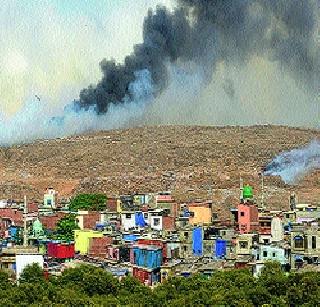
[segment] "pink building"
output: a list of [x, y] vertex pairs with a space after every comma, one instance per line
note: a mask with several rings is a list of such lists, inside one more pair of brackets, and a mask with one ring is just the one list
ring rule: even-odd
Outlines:
[[258, 231], [259, 227], [258, 213], [258, 209], [256, 205], [250, 202], [246, 202], [248, 203], [240, 203], [238, 206], [238, 220], [239, 230], [240, 234], [250, 233], [253, 232]]

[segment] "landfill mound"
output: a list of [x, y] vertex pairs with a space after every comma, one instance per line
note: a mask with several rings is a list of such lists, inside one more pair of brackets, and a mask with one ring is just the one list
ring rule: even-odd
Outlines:
[[[0, 149], [0, 171], [2, 175], [0, 186], [1, 198], [11, 198], [21, 200], [25, 192], [29, 199], [41, 201], [46, 187], [52, 187], [58, 191], [60, 198], [66, 198], [78, 192], [101, 192], [111, 196], [133, 192], [153, 192], [170, 189], [177, 201], [187, 201], [199, 199], [212, 199], [218, 210], [224, 211], [237, 201], [239, 194], [239, 180], [241, 175], [245, 183], [253, 185], [257, 202], [261, 200], [261, 182], [259, 174], [262, 168], [280, 152], [305, 145], [314, 139], [320, 137], [320, 130], [267, 125], [246, 127], [164, 126], [141, 127], [123, 130], [104, 131], [51, 140], [39, 140], [30, 144], [18, 145]], [[271, 209], [283, 208], [287, 206], [290, 191], [295, 191], [300, 202], [319, 202], [320, 188], [320, 171], [313, 171], [296, 185], [287, 185], [278, 177], [264, 177], [264, 203]]]

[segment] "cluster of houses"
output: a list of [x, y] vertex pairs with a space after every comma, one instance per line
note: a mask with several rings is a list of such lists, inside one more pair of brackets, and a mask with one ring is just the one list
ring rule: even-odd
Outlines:
[[87, 262], [104, 268], [119, 278], [131, 274], [147, 286], [153, 286], [165, 280], [170, 276], [189, 276], [198, 272], [208, 277], [217, 270], [248, 268], [257, 276], [267, 261], [274, 260], [280, 262], [285, 271], [307, 269], [317, 269], [320, 262], [320, 208], [315, 205], [298, 203], [293, 193], [288, 200], [290, 207], [290, 211], [269, 211], [257, 206], [251, 186], [245, 186], [240, 189], [240, 199], [230, 211], [230, 219], [219, 220], [212, 201], [195, 201], [187, 203], [177, 203], [169, 192], [161, 192], [153, 194], [138, 194], [107, 198], [105, 209], [101, 212], [91, 211], [78, 211], [76, 219], [79, 229], [74, 231], [74, 240], [69, 242], [56, 241], [48, 239], [50, 232], [54, 231], [59, 220], [69, 214], [68, 203], [56, 204], [56, 192], [50, 188], [44, 196], [43, 204], [30, 203], [16, 204], [4, 201], [0, 202], [0, 232], [2, 240], [0, 258], [0, 267], [15, 273], [17, 277], [28, 263], [38, 262], [48, 274], [60, 272], [64, 268], [78, 263]]

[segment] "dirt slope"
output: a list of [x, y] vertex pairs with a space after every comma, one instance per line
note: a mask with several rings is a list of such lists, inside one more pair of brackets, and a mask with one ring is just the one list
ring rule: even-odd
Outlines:
[[[186, 200], [196, 198], [212, 198], [219, 207], [223, 208], [234, 203], [238, 196], [239, 177], [241, 173], [246, 182], [254, 185], [256, 194], [259, 199], [260, 187], [258, 171], [279, 152], [304, 145], [314, 138], [320, 138], [320, 131], [277, 126], [227, 127], [177, 126], [155, 126], [121, 130], [106, 131], [61, 139], [37, 141], [31, 144], [14, 146], [0, 149], [0, 171], [2, 175], [0, 185], [0, 198], [7, 198], [22, 199], [24, 192], [31, 199], [42, 199], [43, 190], [48, 186], [54, 187], [63, 198], [78, 192], [100, 191], [111, 195], [133, 191], [149, 192], [170, 188], [178, 200]], [[320, 202], [320, 171], [315, 171], [296, 186], [287, 186], [279, 178], [269, 177], [265, 178], [265, 199], [271, 209], [287, 206], [288, 193], [292, 190], [296, 191], [300, 201]]]

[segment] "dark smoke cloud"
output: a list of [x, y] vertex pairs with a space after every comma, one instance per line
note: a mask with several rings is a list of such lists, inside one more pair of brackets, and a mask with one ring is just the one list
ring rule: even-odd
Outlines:
[[91, 86], [81, 91], [79, 105], [86, 109], [92, 106], [96, 108], [97, 113], [105, 113], [111, 103], [121, 103], [126, 96], [130, 98], [129, 86], [135, 79], [135, 72], [146, 69], [151, 72], [152, 79], [157, 88], [157, 91], [161, 91], [166, 85], [167, 78], [166, 61], [174, 62], [179, 58], [184, 58], [188, 59], [188, 46], [191, 28], [182, 9], [177, 10], [171, 14], [163, 7], [158, 7], [155, 13], [150, 10], [144, 22], [143, 31], [143, 43], [134, 46], [134, 52], [125, 58], [124, 64], [117, 64], [114, 60], [108, 61], [104, 59], [100, 64], [103, 75], [102, 80], [95, 86]]
[[313, 86], [319, 78], [319, 52], [314, 43], [314, 35], [318, 11], [317, 2], [310, 0], [243, 0], [239, 1], [229, 0], [180, 0], [181, 4], [191, 9], [196, 21], [195, 28], [204, 29], [211, 29], [212, 33], [216, 32], [217, 39], [215, 46], [216, 61], [245, 61], [253, 55], [267, 55], [271, 60], [278, 61], [280, 65], [294, 73], [299, 79], [311, 81]]
[[[212, 76], [214, 69], [219, 62], [244, 64], [253, 56], [262, 56], [278, 63], [281, 68], [291, 73], [294, 78], [304, 86], [307, 85], [313, 91], [317, 91], [320, 70], [319, 57], [319, 49], [315, 41], [314, 34], [317, 26], [318, 12], [317, 2], [310, 0], [194, 0], [179, 0], [177, 9], [171, 13], [166, 8], [160, 7], [154, 12], [150, 11], [145, 19], [143, 27], [143, 43], [135, 46], [132, 54], [125, 58], [124, 64], [118, 64], [113, 61], [103, 60], [100, 64], [103, 75], [102, 80], [95, 86], [90, 86], [80, 92], [80, 100], [75, 103], [81, 108], [88, 109], [93, 106], [98, 114], [107, 112], [111, 103], [123, 103], [124, 98], [130, 97], [129, 84], [135, 81], [135, 72], [146, 69], [150, 72], [155, 89], [154, 93], [158, 94], [167, 87], [168, 77], [167, 62], [178, 64], [185, 61], [192, 61], [203, 67], [208, 81]], [[230, 81], [225, 88], [230, 97], [234, 97], [235, 93]]]

